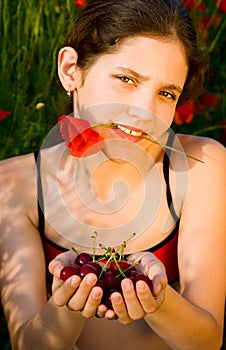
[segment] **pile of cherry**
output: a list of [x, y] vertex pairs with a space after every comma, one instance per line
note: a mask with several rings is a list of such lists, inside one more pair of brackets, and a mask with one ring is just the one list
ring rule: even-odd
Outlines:
[[93, 256], [87, 253], [80, 253], [76, 256], [74, 264], [69, 265], [64, 267], [61, 271], [61, 278], [64, 282], [73, 275], [78, 275], [82, 280], [88, 273], [94, 273], [98, 278], [96, 285], [101, 287], [103, 290], [103, 297], [101, 303], [106, 305], [108, 309], [112, 309], [110, 297], [112, 293], [116, 291], [121, 293], [121, 282], [123, 278], [127, 278], [131, 279], [135, 287], [137, 281], [141, 280], [145, 281], [148, 285], [152, 292], [152, 281], [145, 275], [137, 271], [136, 266], [140, 263], [139, 261], [132, 266], [124, 257], [120, 256], [112, 251], [111, 255], [105, 256], [100, 257], [102, 258], [97, 259]]

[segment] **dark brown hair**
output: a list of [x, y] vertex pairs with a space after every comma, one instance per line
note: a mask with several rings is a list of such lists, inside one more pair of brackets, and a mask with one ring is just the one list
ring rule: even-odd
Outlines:
[[191, 100], [195, 100], [202, 90], [207, 66], [206, 61], [198, 48], [196, 34], [190, 14], [183, 6], [179, 0], [90, 0], [88, 4], [76, 22], [67, 39], [66, 44], [74, 48], [78, 54], [78, 66], [82, 69], [87, 70], [101, 55], [112, 53], [116, 50], [123, 40], [129, 37], [141, 35], [148, 36], [158, 39], [172, 40], [179, 39], [184, 48], [189, 69], [183, 92], [177, 104], [181, 105]]

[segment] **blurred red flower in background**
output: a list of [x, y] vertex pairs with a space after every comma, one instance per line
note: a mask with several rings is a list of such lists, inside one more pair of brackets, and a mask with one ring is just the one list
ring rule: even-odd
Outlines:
[[209, 93], [204, 93], [200, 98], [199, 100], [195, 102], [195, 112], [200, 115], [204, 113], [206, 108], [210, 108], [219, 109], [220, 105], [219, 104], [221, 100], [221, 99], [216, 96], [216, 95]]
[[226, 13], [226, 0], [221, 0], [219, 4], [219, 0], [214, 0], [214, 4], [219, 8], [219, 10], [225, 13]]
[[187, 7], [190, 11], [193, 9], [200, 10], [198, 11], [204, 12], [206, 11], [206, 7], [205, 4], [201, 3], [200, 2], [197, 6], [197, 1], [195, 0], [182, 0], [183, 5]]
[[182, 125], [185, 121], [185, 123], [189, 123], [193, 120], [194, 116], [194, 113], [195, 107], [193, 102], [190, 102], [176, 109], [175, 116], [174, 115], [174, 120], [175, 124], [180, 125]]
[[216, 13], [217, 14], [215, 14], [211, 16], [207, 16], [204, 18], [202, 20], [200, 24], [201, 26], [201, 32], [204, 33], [209, 25], [210, 28], [213, 28], [219, 26], [221, 22], [221, 17], [220, 15]]
[[86, 0], [75, 0], [75, 6], [82, 8], [86, 6]]
[[11, 114], [11, 112], [8, 112], [4, 111], [1, 107], [0, 109], [0, 121], [1, 121], [7, 117], [7, 116]]

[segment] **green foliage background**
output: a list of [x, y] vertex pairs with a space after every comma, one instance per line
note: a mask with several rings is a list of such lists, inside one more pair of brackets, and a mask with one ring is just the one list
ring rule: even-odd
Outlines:
[[[16, 1], [0, 0], [0, 41], [1, 45], [0, 58], [0, 108], [12, 113], [0, 123], [0, 158], [27, 153], [38, 148], [47, 132], [56, 122], [58, 117], [65, 108], [68, 99], [58, 80], [57, 73], [57, 51], [63, 46], [65, 37], [69, 31], [80, 9], [74, 6], [74, 1], [36, 0], [20, 0]], [[46, 104], [42, 109], [38, 110], [35, 105], [40, 102]]]
[[[0, 0], [0, 41], [1, 45], [0, 58], [0, 108], [12, 113], [0, 123], [0, 159], [33, 151], [40, 146], [44, 137], [56, 122], [58, 116], [65, 112], [67, 104], [67, 96], [60, 84], [57, 76], [56, 63], [58, 49], [64, 44], [64, 39], [80, 10], [72, 0], [47, 0], [20, 0], [14, 1]], [[191, 133], [212, 137], [224, 143], [224, 136], [222, 129], [222, 124], [226, 123], [226, 100], [225, 95], [226, 71], [224, 51], [226, 39], [225, 13], [219, 12], [212, 0], [204, 2], [206, 6], [206, 12], [201, 14], [195, 6], [192, 11], [194, 19], [199, 23], [203, 17], [212, 16], [212, 23], [207, 26], [208, 40], [202, 45], [208, 47], [212, 72], [212, 78], [207, 82], [206, 91], [214, 94], [221, 99], [219, 109], [209, 106], [203, 115], [197, 115], [190, 124], [184, 124], [180, 126], [175, 126], [175, 131], [186, 133]], [[221, 19], [219, 26], [213, 26], [215, 20], [214, 16], [217, 12]], [[41, 109], [36, 109], [36, 104], [41, 102], [46, 105]]]

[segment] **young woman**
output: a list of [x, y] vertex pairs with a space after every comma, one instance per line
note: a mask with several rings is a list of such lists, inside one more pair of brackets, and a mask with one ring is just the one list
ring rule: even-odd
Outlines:
[[[64, 143], [49, 145], [56, 134], [55, 129], [50, 132], [39, 154], [30, 154], [2, 161], [0, 167], [1, 185], [1, 297], [13, 349], [36, 349], [57, 350], [77, 348], [81, 350], [112, 349], [189, 349], [218, 350], [222, 342], [225, 292], [226, 233], [226, 198], [225, 187], [226, 153], [224, 147], [214, 140], [188, 135], [174, 135], [170, 129], [177, 106], [195, 98], [202, 88], [205, 65], [196, 43], [196, 37], [190, 17], [179, 1], [175, 0], [95, 0], [91, 0], [68, 37], [66, 46], [60, 50], [58, 64], [59, 77], [64, 88], [73, 98], [75, 117], [60, 118], [61, 131], [70, 149]], [[78, 252], [92, 253], [93, 233], [97, 231], [97, 256], [103, 253], [99, 243], [116, 248], [126, 240], [125, 254], [130, 263], [140, 262], [137, 268], [152, 280], [153, 291], [141, 280], [135, 286], [127, 277], [120, 282], [122, 291], [111, 294], [112, 310], [101, 304], [103, 289], [96, 285], [97, 275], [90, 273], [82, 279], [76, 275], [63, 282], [59, 276], [62, 268], [75, 260], [75, 254], [71, 249], [72, 245]], [[98, 134], [88, 134], [89, 141], [95, 140], [84, 155], [76, 142], [75, 150], [69, 135], [74, 122], [88, 120]], [[46, 266], [59, 253], [50, 264], [50, 272], [54, 275], [51, 297], [46, 293]], [[87, 131], [83, 128], [79, 137]], [[129, 239], [134, 231], [136, 236]]]

